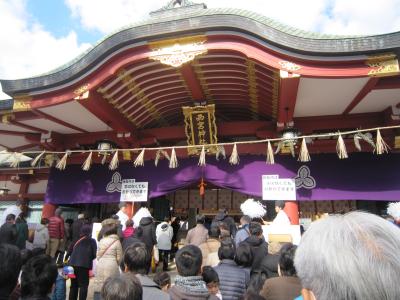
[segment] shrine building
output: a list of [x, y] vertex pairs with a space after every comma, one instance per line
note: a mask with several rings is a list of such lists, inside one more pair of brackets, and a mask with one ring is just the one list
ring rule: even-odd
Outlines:
[[[125, 27], [103, 39], [82, 55], [56, 69], [35, 77], [0, 81], [3, 91], [11, 98], [0, 102], [0, 205], [0, 211], [18, 199], [27, 200], [36, 221], [51, 215], [57, 206], [63, 206], [72, 217], [80, 209], [85, 209], [100, 217], [110, 214], [119, 200], [122, 179], [131, 179], [148, 183], [148, 195], [157, 210], [174, 209], [174, 214], [185, 214], [190, 208], [211, 215], [222, 207], [239, 216], [239, 205], [247, 198], [262, 199], [262, 175], [271, 175], [296, 179], [297, 201], [286, 202], [292, 223], [298, 223], [298, 217], [314, 217], [321, 212], [340, 213], [356, 209], [364, 209], [379, 213], [385, 210], [387, 201], [400, 201], [400, 133], [400, 79], [398, 57], [400, 53], [400, 32], [365, 36], [338, 36], [308, 32], [285, 25], [254, 12], [235, 9], [210, 9], [204, 4], [175, 0], [159, 10], [152, 12], [146, 20]], [[274, 152], [274, 164], [266, 163], [267, 143], [251, 142], [279, 138], [285, 139], [271, 143]], [[379, 134], [391, 149], [379, 156], [376, 152], [377, 128], [383, 128]], [[347, 158], [339, 159], [337, 151], [338, 137], [328, 134], [342, 132]], [[312, 161], [298, 159], [303, 136], [311, 136], [304, 139]], [[142, 153], [145, 166], [134, 166], [134, 162]], [[119, 165], [110, 171], [109, 165], [116, 154]], [[229, 163], [232, 151], [237, 151], [238, 163]], [[172, 149], [176, 154], [177, 166], [171, 168]], [[206, 152], [204, 164], [199, 163], [203, 144]], [[65, 168], [61, 170], [54, 167], [64, 158]], [[272, 204], [267, 206], [270, 219], [274, 213]], [[371, 132], [346, 133], [370, 128]], [[89, 165], [86, 171], [81, 168], [86, 160]], [[42, 154], [33, 168], [31, 162]], [[199, 146], [186, 149], [187, 144]]]

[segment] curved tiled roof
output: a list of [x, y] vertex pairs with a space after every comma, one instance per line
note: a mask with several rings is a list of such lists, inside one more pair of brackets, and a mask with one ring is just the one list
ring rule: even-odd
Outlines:
[[162, 17], [154, 17], [144, 21], [135, 23], [125, 27], [99, 41], [96, 45], [72, 61], [46, 74], [26, 79], [12, 80], [1, 80], [3, 91], [11, 95], [16, 93], [41, 89], [59, 85], [67, 82], [83, 74], [106, 56], [122, 47], [161, 37], [168, 37], [190, 33], [201, 33], [225, 30], [235, 31], [249, 35], [286, 50], [296, 53], [324, 56], [346, 56], [365, 53], [389, 51], [399, 52], [400, 46], [400, 32], [377, 35], [361, 36], [344, 36], [320, 34], [304, 31], [288, 26], [256, 13], [238, 9], [197, 9], [181, 14], [172, 14]]

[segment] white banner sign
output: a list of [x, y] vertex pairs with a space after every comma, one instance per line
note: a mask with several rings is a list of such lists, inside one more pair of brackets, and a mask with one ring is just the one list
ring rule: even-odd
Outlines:
[[120, 202], [146, 202], [148, 197], [148, 182], [137, 182], [136, 183], [134, 179], [123, 179], [122, 182], [121, 191]]
[[294, 179], [279, 179], [277, 175], [262, 175], [262, 196], [263, 200], [296, 200], [296, 187]]

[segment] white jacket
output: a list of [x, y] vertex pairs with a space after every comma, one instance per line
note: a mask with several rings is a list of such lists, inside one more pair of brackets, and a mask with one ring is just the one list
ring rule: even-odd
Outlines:
[[49, 238], [48, 228], [44, 225], [40, 224], [39, 223], [36, 227], [34, 235], [33, 246], [35, 248], [40, 248], [45, 249]]
[[173, 230], [171, 226], [166, 222], [163, 222], [157, 226], [156, 230], [156, 234], [158, 249], [163, 250], [171, 250], [172, 246], [171, 242], [173, 235]]
[[277, 215], [273, 221], [271, 225], [282, 226], [287, 226], [291, 225], [291, 223], [286, 213], [282, 210], [280, 210]]

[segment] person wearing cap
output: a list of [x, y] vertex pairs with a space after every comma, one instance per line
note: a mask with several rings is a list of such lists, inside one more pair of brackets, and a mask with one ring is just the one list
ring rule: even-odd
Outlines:
[[72, 244], [76, 242], [80, 237], [80, 231], [82, 226], [85, 222], [85, 215], [84, 213], [80, 213], [77, 218], [77, 219], [72, 225]]
[[290, 220], [284, 210], [285, 204], [285, 202], [283, 201], [276, 201], [275, 204], [275, 210], [277, 214], [271, 225], [286, 226], [291, 224]]

